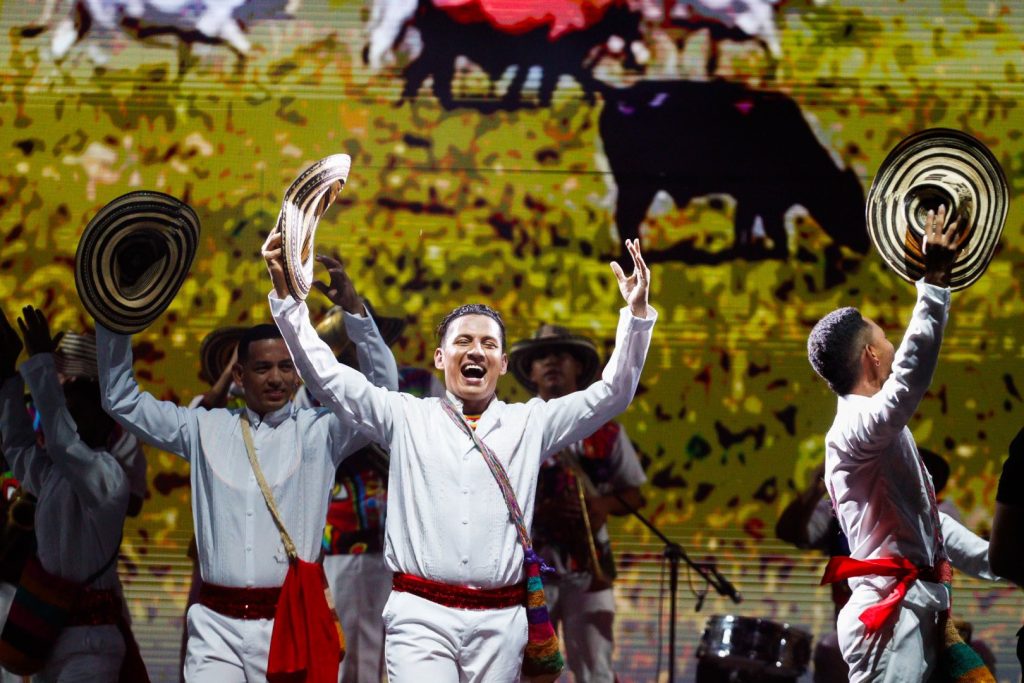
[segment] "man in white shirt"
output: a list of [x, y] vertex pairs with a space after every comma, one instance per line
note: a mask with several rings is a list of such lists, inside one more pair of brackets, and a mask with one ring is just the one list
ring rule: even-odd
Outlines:
[[[316, 397], [349, 425], [390, 449], [389, 496], [385, 536], [385, 561], [395, 573], [395, 587], [384, 610], [386, 663], [390, 682], [518, 681], [527, 637], [524, 579], [524, 552], [495, 478], [455, 414], [447, 413], [440, 399], [415, 397], [374, 387], [359, 374], [339, 363], [313, 330], [305, 304], [287, 295], [278, 233], [263, 247], [275, 290], [270, 296], [271, 309], [302, 377]], [[528, 529], [532, 520], [538, 470], [543, 459], [591, 433], [628, 407], [637, 386], [657, 313], [647, 305], [649, 274], [636, 242], [627, 243], [636, 270], [628, 279], [617, 264], [612, 265], [627, 306], [620, 313], [615, 349], [600, 379], [584, 390], [547, 402], [537, 399], [524, 404], [506, 404], [494, 396], [498, 378], [507, 371], [505, 334], [499, 313], [475, 303], [455, 309], [440, 325], [434, 366], [444, 371], [447, 399], [475, 427], [476, 433], [496, 454], [506, 471]]]
[[[110, 451], [115, 425], [99, 408], [99, 387], [94, 379], [78, 378], [61, 386], [54, 358], [56, 346], [42, 312], [27, 306], [19, 322], [30, 358], [20, 365], [20, 378], [13, 368], [23, 346], [4, 315], [0, 311], [0, 428], [3, 452], [22, 488], [38, 498], [35, 513], [38, 564], [56, 586], [60, 579], [82, 585], [85, 590], [47, 657], [45, 667], [34, 677], [39, 681], [89, 681], [148, 680], [126, 620], [122, 589], [117, 573], [117, 557], [132, 487], [124, 465]], [[22, 377], [29, 388], [42, 423], [45, 445], [40, 447], [24, 402]], [[19, 625], [35, 626], [34, 622], [12, 620], [6, 626], [17, 637]], [[130, 676], [122, 666], [136, 667]], [[27, 630], [21, 636], [34, 637], [35, 633]]]
[[[252, 427], [257, 458], [275, 499], [285, 527], [295, 543], [299, 559], [314, 563], [319, 557], [329, 491], [340, 460], [368, 443], [367, 439], [323, 409], [299, 409], [290, 401], [299, 381], [288, 352], [275, 326], [262, 324], [250, 329], [239, 343], [233, 380], [243, 388], [245, 409], [183, 408], [139, 390], [132, 373], [131, 339], [98, 326], [99, 367], [105, 410], [127, 429], [156, 448], [180, 455], [191, 464], [192, 508], [202, 582], [198, 603], [190, 608], [187, 618], [188, 640], [184, 676], [190, 682], [265, 681], [275, 610], [289, 560], [250, 464], [242, 436], [241, 415], [244, 410]], [[397, 372], [393, 356], [380, 337], [372, 318], [346, 314], [347, 331], [359, 350], [360, 365], [373, 383], [396, 388]]]
[[879, 326], [850, 307], [831, 312], [815, 325], [808, 340], [808, 357], [815, 370], [839, 397], [836, 418], [826, 437], [825, 482], [850, 549], [850, 558], [833, 557], [825, 580], [849, 579], [852, 595], [838, 616], [837, 631], [840, 647], [849, 669], [850, 681], [896, 681], [904, 683], [927, 680], [935, 671], [951, 596], [943, 583], [948, 562], [977, 576], [988, 573], [987, 542], [942, 545], [946, 525], [940, 519], [932, 484], [907, 425], [930, 383], [936, 363], [950, 299], [948, 286], [958, 239], [956, 223], [946, 226], [945, 208], [929, 213], [925, 226], [925, 276], [917, 284], [918, 296], [912, 319], [897, 351]]

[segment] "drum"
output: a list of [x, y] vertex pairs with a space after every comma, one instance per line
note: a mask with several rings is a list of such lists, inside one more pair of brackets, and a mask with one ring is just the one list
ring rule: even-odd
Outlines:
[[696, 655], [701, 661], [718, 664], [715, 668], [750, 673], [749, 680], [762, 680], [768, 678], [796, 678], [806, 670], [811, 657], [811, 635], [804, 630], [765, 619], [727, 615], [714, 615], [708, 619]]

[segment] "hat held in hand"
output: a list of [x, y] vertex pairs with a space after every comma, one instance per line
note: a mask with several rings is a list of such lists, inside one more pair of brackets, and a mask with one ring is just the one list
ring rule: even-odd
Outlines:
[[334, 202], [347, 180], [352, 160], [348, 154], [336, 154], [317, 161], [299, 175], [286, 192], [275, 230], [281, 234], [281, 245], [286, 284], [290, 294], [297, 300], [303, 300], [307, 297], [314, 278], [313, 271], [315, 259], [314, 236], [320, 218]]
[[915, 281], [924, 276], [924, 227], [927, 214], [945, 204], [948, 224], [958, 220], [958, 252], [952, 269], [950, 287], [954, 290], [962, 289], [974, 283], [985, 271], [997, 246], [1008, 212], [1008, 190], [1004, 173], [991, 151], [974, 137], [957, 130], [936, 128], [918, 132], [902, 140], [889, 154], [880, 167], [868, 194], [866, 213], [868, 232], [875, 247], [889, 267], [906, 280]]
[[85, 308], [100, 323], [116, 333], [131, 334], [145, 329], [163, 312], [174, 298], [188, 273], [195, 254], [200, 230], [199, 220], [192, 208], [170, 195], [153, 191], [134, 191], [121, 196], [108, 203], [87, 225], [78, 245], [75, 260], [75, 277], [77, 290]]

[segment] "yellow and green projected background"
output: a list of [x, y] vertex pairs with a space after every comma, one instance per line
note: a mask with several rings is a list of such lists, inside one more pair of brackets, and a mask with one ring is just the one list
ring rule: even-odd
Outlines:
[[[109, 200], [132, 189], [158, 189], [189, 201], [203, 221], [200, 248], [187, 281], [167, 313], [135, 340], [139, 381], [160, 397], [185, 402], [200, 392], [198, 344], [213, 328], [266, 321], [268, 282], [258, 248], [276, 219], [283, 191], [307, 163], [343, 151], [354, 159], [349, 183], [317, 231], [317, 249], [342, 254], [359, 288], [384, 315], [407, 315], [410, 325], [394, 350], [400, 363], [428, 367], [437, 320], [458, 303], [484, 300], [505, 313], [511, 341], [526, 336], [541, 322], [556, 322], [597, 338], [607, 355], [621, 299], [608, 266], [624, 236], [639, 235], [653, 263], [652, 301], [661, 314], [638, 396], [622, 420], [645, 459], [649, 516], [697, 560], [713, 559], [746, 597], [738, 607], [711, 595], [698, 614], [682, 574], [677, 667], [688, 681], [704, 620], [714, 612], [763, 617], [823, 633], [831, 629], [828, 590], [817, 587], [822, 557], [788, 548], [773, 538], [777, 515], [819, 463], [835, 401], [805, 361], [805, 339], [812, 322], [838, 305], [856, 304], [897, 338], [915, 300], [913, 288], [890, 273], [866, 243], [862, 200], [878, 165], [897, 140], [921, 128], [944, 126], [965, 130], [988, 144], [1005, 169], [1013, 199], [999, 251], [981, 282], [955, 296], [940, 367], [912, 427], [920, 444], [946, 456], [953, 467], [947, 495], [979, 534], [988, 530], [999, 470], [1009, 441], [1024, 422], [1022, 171], [1024, 164], [1024, 8], [1008, 0], [677, 0], [610, 3], [597, 0], [551, 1], [555, 22], [534, 27], [499, 2], [365, 2], [336, 0], [114, 1], [25, 1], [0, 4], [0, 292], [8, 315], [27, 303], [43, 307], [60, 330], [90, 327], [74, 289], [73, 257], [84, 224]], [[191, 530], [187, 466], [171, 455], [150, 451], [149, 491], [143, 514], [126, 529], [121, 568], [143, 650], [155, 680], [175, 680], [182, 615], [190, 567], [185, 553]], [[617, 665], [621, 681], [650, 681], [666, 669], [661, 545], [634, 519], [612, 525], [620, 564]], [[1013, 650], [1023, 604], [1013, 588], [959, 580], [958, 611], [997, 654], [1000, 680], [1018, 680]], [[498, 388], [507, 401], [527, 398], [509, 375]]]

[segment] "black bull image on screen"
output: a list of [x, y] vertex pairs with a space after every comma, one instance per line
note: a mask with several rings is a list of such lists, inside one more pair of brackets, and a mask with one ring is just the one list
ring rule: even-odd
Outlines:
[[[792, 206], [801, 205], [834, 242], [864, 254], [869, 245], [865, 221], [864, 190], [854, 170], [838, 167], [828, 150], [819, 142], [794, 100], [780, 93], [757, 91], [730, 82], [646, 81], [624, 89], [601, 87], [605, 102], [599, 121], [600, 136], [617, 188], [615, 220], [621, 240], [639, 237], [639, 228], [658, 190], [667, 192], [681, 209], [696, 197], [726, 194], [735, 200], [734, 242], [729, 252], [718, 256], [785, 258], [789, 254], [784, 215]], [[651, 254], [657, 260], [695, 256], [679, 243]], [[770, 244], [758, 244], [755, 226], [759, 217]]]

